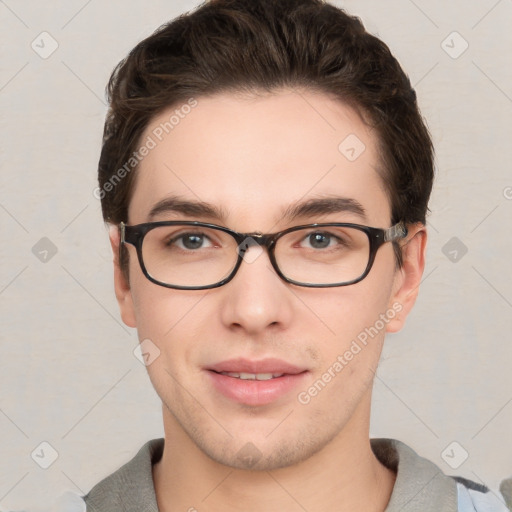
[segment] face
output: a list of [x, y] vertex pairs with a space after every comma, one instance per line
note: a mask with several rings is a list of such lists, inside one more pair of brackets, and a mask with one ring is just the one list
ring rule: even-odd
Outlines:
[[[351, 286], [327, 288], [305, 288], [283, 282], [272, 268], [266, 251], [244, 261], [233, 279], [223, 286], [208, 290], [179, 290], [163, 288], [149, 281], [140, 270], [134, 247], [130, 245], [129, 287], [116, 266], [116, 291], [124, 322], [138, 330], [139, 340], [151, 340], [161, 353], [146, 369], [163, 404], [166, 433], [177, 432], [214, 461], [237, 468], [268, 469], [289, 466], [312, 456], [340, 435], [367, 435], [371, 388], [386, 331], [398, 331], [412, 305], [423, 267], [424, 229], [411, 229], [403, 269], [396, 271], [393, 248], [389, 242], [379, 249], [372, 270], [364, 280]], [[320, 93], [283, 91], [252, 98], [224, 94], [199, 99], [196, 107], [159, 141], [152, 134], [168, 120], [174, 108], [153, 119], [142, 139], [151, 136], [158, 142], [140, 164], [127, 220], [129, 225], [162, 220], [197, 220], [221, 225], [243, 233], [273, 233], [295, 225], [319, 222], [349, 222], [384, 228], [390, 227], [390, 205], [378, 171], [379, 161], [376, 137], [351, 108]], [[356, 200], [364, 209], [364, 215], [344, 210], [305, 215], [290, 221], [283, 216], [285, 210], [301, 201], [338, 197]], [[156, 215], [149, 215], [156, 205], [172, 196], [186, 201], [207, 203], [219, 210], [223, 217], [160, 208]], [[285, 374], [268, 380], [247, 380], [219, 373]], [[115, 251], [118, 241], [113, 233], [112, 242]]]

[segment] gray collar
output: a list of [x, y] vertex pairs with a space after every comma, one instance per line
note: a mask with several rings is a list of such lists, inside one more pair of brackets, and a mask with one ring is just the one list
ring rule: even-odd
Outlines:
[[100, 482], [83, 498], [87, 506], [87, 512], [158, 512], [155, 492], [152, 475], [152, 465], [162, 458], [164, 443], [164, 438], [150, 440], [143, 445], [134, 458]]
[[[375, 438], [370, 440], [372, 449], [376, 456], [384, 465], [398, 473], [390, 501], [385, 512], [457, 512], [457, 494], [456, 481], [442, 472], [436, 465], [418, 455], [404, 443], [391, 439]], [[84, 498], [87, 505], [87, 512], [158, 512], [156, 498], [152, 476], [152, 465], [162, 458], [164, 438], [150, 440], [144, 445], [133, 459], [96, 485]]]
[[372, 449], [374, 453], [381, 463], [393, 470], [397, 473], [396, 479], [390, 500], [385, 512], [457, 512], [458, 508], [457, 501], [457, 492], [456, 481], [442, 472], [437, 466], [428, 460], [416, 454], [410, 447], [398, 440], [374, 438], [370, 440]]

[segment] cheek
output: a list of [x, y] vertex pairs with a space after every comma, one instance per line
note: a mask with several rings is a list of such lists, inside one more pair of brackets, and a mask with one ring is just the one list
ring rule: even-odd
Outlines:
[[[308, 323], [303, 326], [315, 339], [314, 345], [320, 355], [321, 363], [317, 369], [316, 379], [327, 371], [338, 376], [332, 390], [342, 385], [346, 392], [349, 388], [353, 392], [365, 387], [372, 378], [379, 361], [387, 325], [395, 316], [395, 311], [389, 308], [389, 298], [392, 290], [393, 276], [389, 271], [390, 265], [382, 265], [382, 268], [375, 266], [367, 277], [361, 282], [351, 286], [323, 290], [318, 294], [311, 294], [303, 300], [316, 315], [311, 315]], [[345, 391], [341, 396], [348, 397]], [[328, 374], [323, 380], [329, 380]]]
[[[198, 304], [204, 296], [204, 292], [200, 295], [190, 295], [186, 292], [176, 291], [156, 286], [147, 288], [144, 283], [144, 289], [137, 289], [135, 307], [136, 311], [138, 335], [143, 352], [145, 343], [155, 355], [151, 363], [146, 366], [150, 379], [155, 389], [166, 404], [171, 397], [179, 403], [186, 400], [187, 396], [182, 396], [183, 389], [180, 383], [187, 383], [189, 379], [194, 380], [197, 376], [190, 373], [198, 371], [197, 366], [193, 364], [197, 356], [195, 352], [204, 336], [200, 331], [200, 326], [204, 323], [199, 320], [200, 313]], [[196, 343], [189, 343], [192, 339]]]
[[136, 275], [132, 281], [132, 294], [139, 338], [141, 340], [149, 338], [163, 351], [184, 344], [174, 343], [185, 335], [189, 337], [196, 334], [195, 330], [200, 322], [194, 320], [198, 314], [197, 306], [209, 291], [187, 291], [170, 289], [156, 285], [141, 275]]
[[[322, 297], [307, 302], [322, 321], [316, 322], [318, 335], [315, 339], [314, 345], [319, 357], [319, 363], [308, 384], [297, 397], [299, 403], [309, 405], [308, 411], [312, 414], [328, 414], [333, 424], [343, 423], [352, 413], [363, 396], [371, 386], [379, 361], [385, 334], [390, 282], [388, 286], [375, 286], [375, 283], [362, 281], [358, 285], [325, 293]], [[309, 330], [314, 335], [311, 322]]]
[[368, 278], [354, 285], [340, 288], [324, 289], [322, 293], [304, 300], [319, 319], [318, 326], [325, 334], [321, 336], [327, 347], [332, 347], [338, 350], [343, 349], [351, 340], [355, 339], [362, 333], [376, 325], [377, 329], [384, 331], [380, 315], [388, 316], [388, 304], [392, 289], [392, 280], [373, 282]]

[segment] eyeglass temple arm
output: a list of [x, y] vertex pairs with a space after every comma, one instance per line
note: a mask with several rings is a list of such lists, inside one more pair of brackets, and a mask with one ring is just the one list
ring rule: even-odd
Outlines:
[[408, 233], [408, 229], [402, 221], [392, 226], [386, 230], [385, 229], [384, 240], [385, 242], [392, 241], [406, 237]]
[[120, 234], [120, 245], [125, 243], [126, 242], [125, 237], [125, 228], [126, 226], [124, 222], [121, 222], [119, 226]]

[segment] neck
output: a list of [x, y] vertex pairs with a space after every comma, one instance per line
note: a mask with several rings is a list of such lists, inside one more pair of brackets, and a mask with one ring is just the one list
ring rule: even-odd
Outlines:
[[345, 427], [336, 437], [313, 456], [295, 465], [268, 471], [255, 471], [235, 469], [215, 462], [197, 447], [164, 407], [165, 445], [162, 458], [153, 468], [153, 477], [159, 510], [163, 512], [186, 511], [216, 512], [278, 510], [285, 512], [305, 510], [312, 512], [328, 510], [337, 510], [341, 512], [383, 512], [388, 504], [396, 477], [395, 473], [381, 464], [372, 451], [369, 438], [369, 411], [366, 415], [365, 429], [356, 413]]

